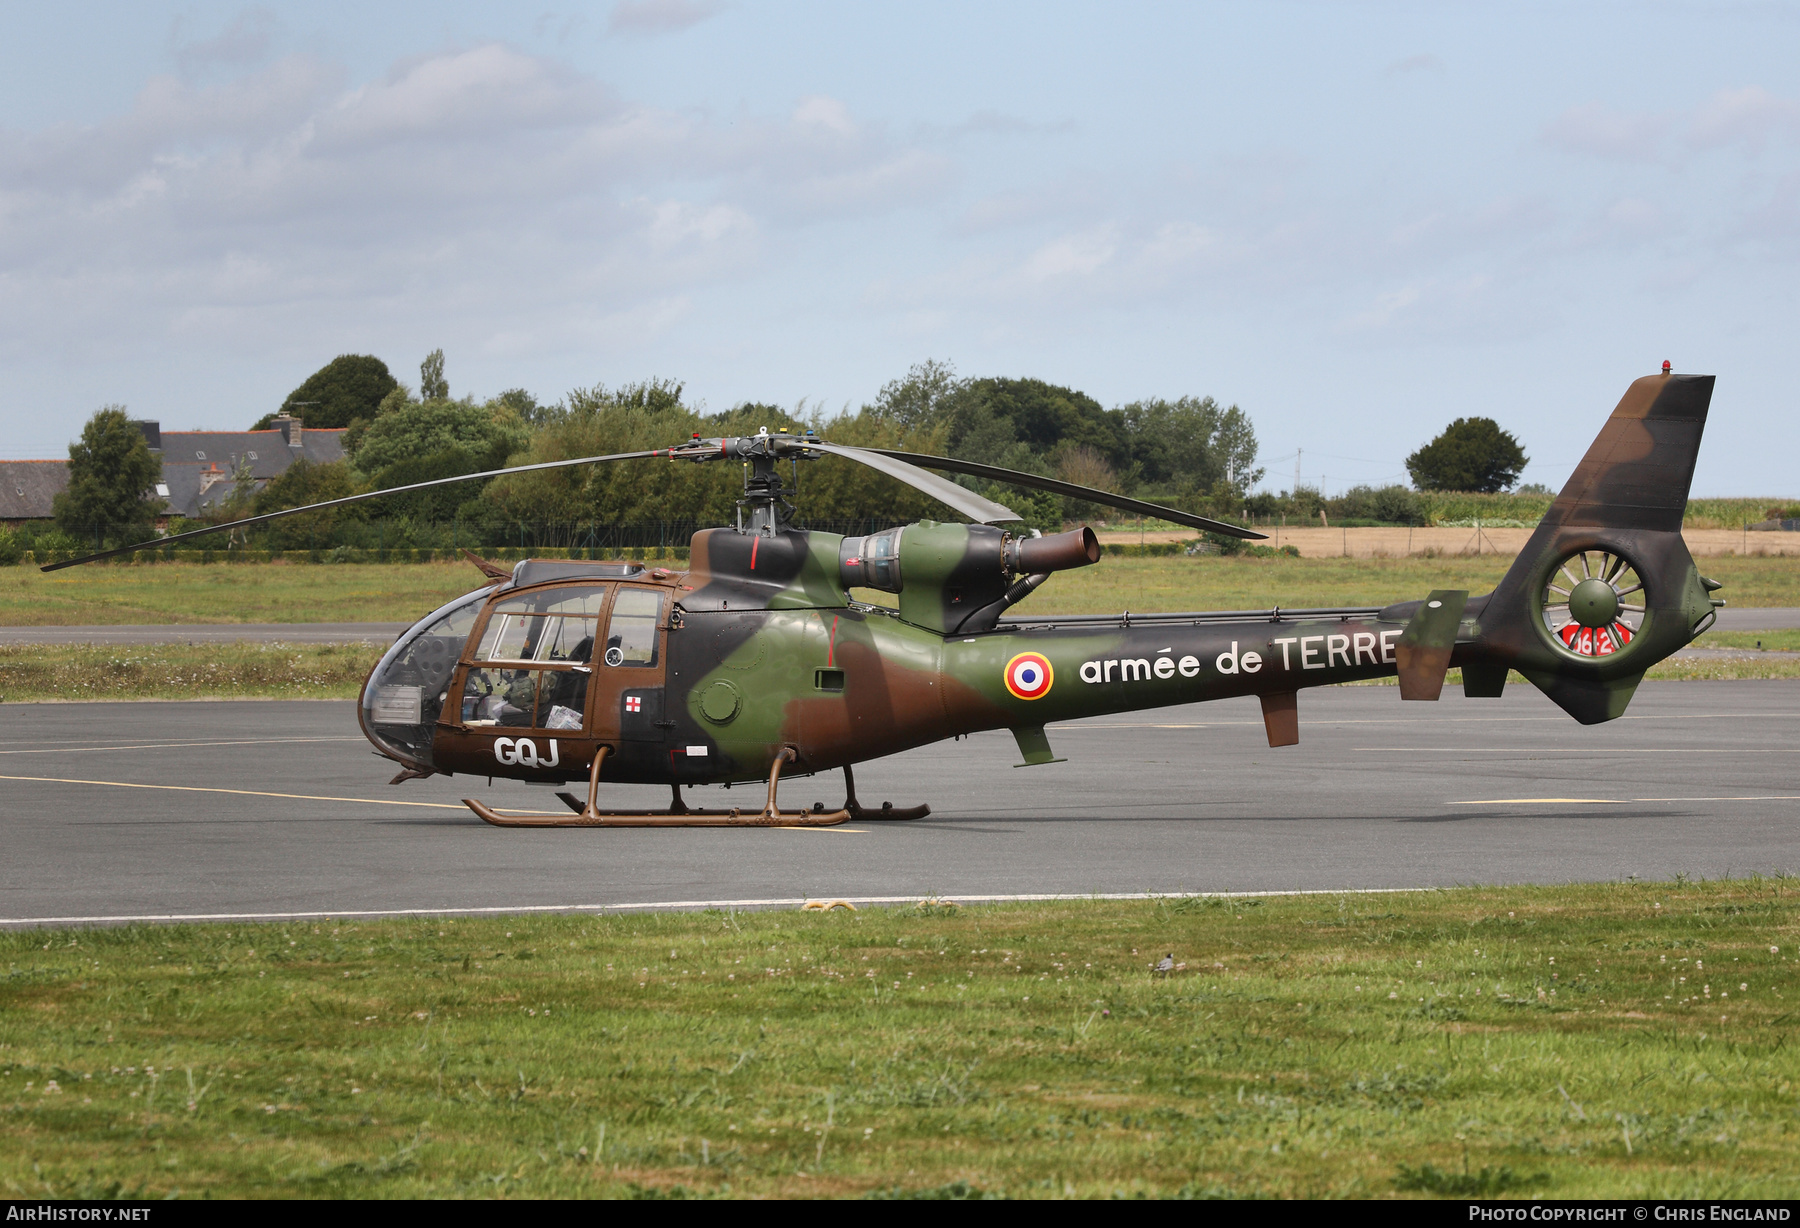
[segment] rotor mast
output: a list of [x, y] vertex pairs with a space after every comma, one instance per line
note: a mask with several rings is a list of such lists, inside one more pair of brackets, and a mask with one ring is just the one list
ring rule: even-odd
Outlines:
[[[744, 497], [738, 501], [738, 532], [772, 537], [789, 529], [794, 508], [788, 497], [797, 494], [797, 488], [785, 485], [778, 468], [780, 443], [793, 444], [794, 438], [785, 434], [770, 435], [765, 426], [757, 435], [733, 440], [744, 463]], [[794, 459], [805, 454], [789, 447], [780, 449]]]

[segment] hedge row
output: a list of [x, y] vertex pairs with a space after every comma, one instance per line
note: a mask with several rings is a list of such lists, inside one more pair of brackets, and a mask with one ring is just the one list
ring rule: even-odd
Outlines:
[[[107, 560], [116, 565], [147, 565], [172, 562], [195, 564], [259, 563], [278, 561], [294, 563], [420, 563], [465, 561], [460, 549], [363, 549], [346, 546], [323, 550], [174, 549], [141, 551]], [[660, 548], [491, 548], [480, 552], [485, 559], [509, 563], [529, 558], [552, 559], [626, 559], [644, 561], [687, 561], [689, 547]], [[24, 551], [19, 560], [20, 565], [33, 566], [63, 561], [80, 555], [48, 550], [40, 560], [34, 551]]]
[[[174, 549], [142, 551], [108, 560], [115, 565], [149, 565], [172, 562], [200, 564], [261, 563], [279, 561], [294, 563], [419, 563], [464, 561], [460, 549], [363, 549], [345, 546], [324, 550]], [[626, 559], [641, 561], [687, 561], [690, 548], [682, 547], [601, 548], [492, 548], [479, 553], [490, 560], [509, 563], [528, 558]], [[1103, 547], [1106, 555], [1125, 558], [1176, 556], [1187, 553], [1192, 542], [1108, 544]], [[32, 567], [77, 556], [58, 551], [44, 551], [41, 560], [34, 551], [24, 551], [18, 564]]]
[[1191, 542], [1173, 542], [1169, 543], [1117, 544], [1106, 544], [1103, 548], [1105, 553], [1110, 556], [1129, 557], [1151, 557], [1180, 555], [1186, 552], [1192, 544]]

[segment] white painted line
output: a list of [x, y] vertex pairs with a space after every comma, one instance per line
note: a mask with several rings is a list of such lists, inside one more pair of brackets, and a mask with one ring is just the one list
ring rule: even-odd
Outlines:
[[1651, 754], [1657, 755], [1726, 754], [1800, 754], [1800, 747], [1786, 748], [1621, 748], [1595, 744], [1584, 747], [1544, 747], [1538, 748], [1447, 746], [1420, 747], [1362, 746], [1351, 748], [1358, 751], [1374, 751], [1408, 753], [1454, 753], [1461, 754], [1488, 753], [1509, 755], [1544, 755], [1559, 754], [1582, 755], [1628, 755]]
[[1488, 805], [1571, 804], [1615, 804], [1689, 802], [1749, 802], [1779, 800], [1800, 800], [1800, 795], [1757, 795], [1753, 796], [1674, 797], [1654, 797], [1617, 799], [1595, 798], [1527, 798], [1451, 801], [1446, 804], [1467, 806]]
[[[1554, 718], [1554, 711], [1515, 716], [1483, 717], [1446, 716], [1437, 714], [1440, 710], [1388, 718], [1330, 719], [1310, 719], [1307, 726], [1414, 725], [1429, 721], [1432, 725], [1510, 723], [1541, 723]], [[1047, 725], [1047, 729], [1074, 731], [1086, 729], [1138, 729], [1142, 728], [1197, 729], [1231, 726], [1264, 727], [1261, 720], [1222, 720], [1190, 723], [1116, 722], [1094, 718]], [[1694, 713], [1686, 714], [1623, 716], [1608, 724], [1620, 724], [1630, 721], [1644, 722], [1673, 720], [1688, 721], [1711, 719], [1745, 720], [1744, 713]], [[1800, 718], [1800, 711], [1758, 713], [1757, 718]], [[1004, 729], [981, 732], [1004, 733]]]
[[[340, 910], [293, 912], [265, 912], [0, 918], [0, 926], [29, 925], [67, 925], [140, 922], [149, 923], [310, 920], [341, 918], [393, 918], [439, 916], [515, 915], [543, 913], [600, 913], [668, 910], [799, 908], [813, 897], [734, 900], [638, 902], [615, 904], [573, 904], [373, 910]], [[1225, 892], [1051, 893], [939, 895], [929, 897], [943, 903], [1017, 903], [1030, 902], [1272, 898], [1276, 897], [1424, 893], [1437, 892], [1441, 887]], [[844, 900], [857, 904], [917, 904], [922, 897], [911, 894], [879, 897], [821, 896], [816, 899]]]

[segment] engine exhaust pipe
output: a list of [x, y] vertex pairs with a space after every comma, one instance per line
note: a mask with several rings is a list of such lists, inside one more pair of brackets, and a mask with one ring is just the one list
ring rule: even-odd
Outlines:
[[1073, 569], [1097, 563], [1102, 555], [1096, 535], [1090, 527], [1084, 526], [1079, 529], [1053, 535], [1010, 539], [1006, 547], [1006, 562], [1011, 572], [1033, 574]]

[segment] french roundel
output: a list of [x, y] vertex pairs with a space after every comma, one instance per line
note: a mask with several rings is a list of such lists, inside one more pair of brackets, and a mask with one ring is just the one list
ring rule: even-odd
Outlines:
[[1053, 671], [1050, 663], [1043, 655], [1033, 652], [1019, 654], [1010, 660], [1005, 667], [1004, 679], [1008, 690], [1015, 697], [1025, 700], [1034, 700], [1047, 694], [1053, 684]]

